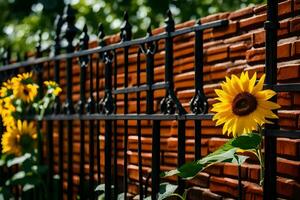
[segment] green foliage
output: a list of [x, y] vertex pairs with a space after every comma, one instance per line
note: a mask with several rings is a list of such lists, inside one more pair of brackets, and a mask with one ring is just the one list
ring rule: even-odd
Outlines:
[[[231, 139], [217, 150], [203, 158], [197, 161], [191, 162], [183, 165], [177, 169], [162, 173], [161, 176], [164, 177], [176, 175], [186, 179], [190, 179], [196, 176], [199, 172], [212, 165], [218, 163], [226, 162], [233, 163], [240, 165], [245, 162], [248, 157], [236, 154], [240, 150], [256, 152], [260, 149], [260, 145], [262, 141], [261, 135], [254, 133], [248, 133], [250, 134], [240, 136], [235, 138]], [[177, 186], [172, 185], [168, 183], [164, 183], [159, 186], [166, 189], [160, 191], [159, 196], [163, 199], [168, 198], [166, 197], [176, 196], [182, 200], [186, 200], [188, 189], [187, 189], [182, 196], [175, 193]]]
[[104, 25], [106, 34], [111, 34], [118, 33], [122, 22], [122, 17], [125, 10], [129, 11], [130, 21], [133, 26], [133, 32], [135, 37], [145, 36], [145, 31], [151, 21], [154, 28], [164, 24], [164, 17], [166, 10], [170, 8], [174, 16], [176, 23], [198, 18], [218, 12], [235, 10], [249, 5], [262, 3], [266, 0], [244, 0], [240, 1], [230, 0], [188, 0], [184, 1], [172, 0], [168, 1], [154, 0], [86, 0], [25, 0], [0, 0], [0, 31], [0, 47], [6, 48], [11, 46], [14, 51], [22, 54], [27, 51], [33, 50], [38, 38], [38, 32], [41, 31], [43, 40], [43, 49], [52, 44], [54, 33], [53, 22], [57, 14], [62, 14], [64, 2], [69, 3], [70, 1], [72, 5], [77, 11], [77, 27], [82, 29], [85, 22], [88, 25], [90, 34], [95, 38], [97, 34], [97, 27], [100, 22]]
[[262, 140], [261, 136], [255, 133], [250, 133], [252, 134], [244, 135], [230, 139], [230, 140], [214, 152], [199, 160], [193, 162], [187, 163], [178, 168], [161, 174], [162, 177], [177, 175], [184, 178], [189, 179], [193, 178], [198, 173], [206, 168], [211, 165], [218, 163], [227, 162], [231, 163], [242, 164], [248, 157], [236, 154], [239, 149], [253, 151], [251, 150], [256, 150], [259, 146]]
[[[157, 198], [157, 200], [162, 200], [168, 198], [166, 197], [176, 196], [176, 194], [174, 195], [175, 192], [178, 186], [176, 185], [171, 184], [167, 183], [161, 183], [159, 188], [159, 192]], [[150, 196], [146, 198], [144, 199], [146, 200], [151, 200], [151, 196]]]

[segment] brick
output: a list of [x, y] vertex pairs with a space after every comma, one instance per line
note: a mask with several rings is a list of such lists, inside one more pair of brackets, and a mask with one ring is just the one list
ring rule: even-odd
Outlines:
[[215, 54], [211, 54], [207, 55], [207, 60], [205, 60], [209, 63], [210, 62], [214, 62], [223, 60], [227, 58], [228, 58], [228, 51], [224, 51], [224, 52], [217, 53]]
[[277, 50], [277, 57], [279, 60], [282, 59], [289, 58], [291, 54], [291, 44], [289, 43], [284, 43], [286, 44], [282, 44], [278, 45]]
[[245, 51], [248, 49], [247, 44], [246, 45], [243, 41], [242, 43], [234, 44], [230, 46], [229, 51], [229, 57], [232, 58], [241, 58], [245, 57]]
[[277, 141], [277, 154], [282, 156], [299, 160], [300, 154], [300, 139], [294, 139], [282, 138], [278, 138]]
[[300, 17], [294, 17], [296, 18], [292, 18], [290, 21], [290, 32], [293, 32], [291, 33], [295, 32], [300, 31]]
[[265, 60], [265, 48], [257, 48], [255, 49], [251, 49], [246, 51], [246, 59], [248, 63], [259, 62], [261, 62]]
[[219, 19], [220, 14], [214, 14], [212, 15], [211, 15], [201, 18], [201, 22], [202, 24], [210, 22], [215, 21]]
[[244, 68], [246, 69], [244, 70], [249, 72], [249, 76], [254, 76], [252, 75], [256, 72], [259, 78], [260, 77], [264, 74], [264, 72], [265, 68], [264, 70], [264, 65], [258, 65], [256, 66], [251, 66]]
[[233, 74], [238, 74], [242, 72], [246, 67], [246, 65], [241, 65], [243, 66], [232, 67], [227, 69], [227, 75], [229, 76]]
[[300, 106], [300, 93], [296, 93], [292, 96], [294, 96], [293, 100], [293, 104], [296, 106]]
[[208, 167], [204, 170], [204, 172], [209, 173], [211, 175], [222, 176], [223, 174], [224, 165], [220, 163], [216, 164], [215, 164]]
[[224, 200], [224, 198], [219, 195], [215, 193], [213, 193], [209, 190], [207, 190], [203, 192], [203, 200], [220, 200], [220, 199]]
[[223, 199], [222, 196], [215, 194], [211, 192], [207, 189], [199, 187], [193, 187], [188, 190], [187, 199], [192, 200], [198, 200], [200, 198], [204, 200], [221, 200]]
[[291, 55], [293, 56], [297, 56], [300, 55], [300, 41], [294, 41], [296, 42], [292, 43]]
[[228, 139], [218, 138], [210, 138], [208, 141], [208, 149], [210, 153], [215, 151], [216, 150], [221, 146], [224, 144], [228, 141]]
[[278, 177], [277, 180], [277, 192], [280, 196], [281, 195], [286, 198], [291, 197], [293, 197], [293, 199], [299, 199], [300, 197], [300, 184], [295, 181], [295, 180], [283, 178], [284, 177]]
[[300, 112], [300, 110], [279, 110], [278, 113], [279, 119], [280, 117], [279, 124], [282, 126], [294, 129], [298, 128], [297, 127], [297, 123]]
[[254, 11], [253, 10], [254, 7], [252, 6], [248, 7], [245, 8], [241, 9], [240, 9], [231, 13], [230, 14], [228, 18], [228, 19], [233, 20], [244, 18], [252, 16]]
[[253, 45], [256, 46], [260, 46], [264, 45], [265, 41], [265, 31], [263, 30], [261, 31], [260, 31], [253, 33]]
[[281, 175], [285, 177], [289, 177], [293, 179], [300, 180], [300, 161], [295, 161], [282, 158], [277, 158], [277, 172]]
[[296, 0], [294, 0], [294, 13], [295, 15], [299, 15], [300, 13], [300, 2]]
[[253, 10], [255, 14], [261, 14], [266, 12], [267, 7], [268, 6], [264, 4], [262, 5], [255, 6]]
[[226, 44], [238, 43], [239, 42], [244, 42], [250, 47], [252, 44], [252, 33], [243, 33], [242, 35], [232, 36], [230, 38], [226, 38], [223, 42]]
[[216, 193], [223, 195], [227, 197], [231, 197], [236, 198], [238, 195], [238, 181], [234, 179], [217, 177], [212, 176], [210, 180], [210, 185], [209, 189], [213, 192]]
[[212, 36], [214, 38], [218, 38], [226, 36], [227, 38], [230, 34], [231, 35], [237, 32], [237, 22], [230, 22], [229, 25], [224, 27], [213, 29]]
[[209, 180], [210, 176], [209, 174], [204, 172], [202, 172], [198, 173], [193, 179], [187, 181], [187, 183], [188, 185], [197, 186], [205, 188], [208, 188], [209, 186]]
[[289, 0], [287, 1], [286, 1], [279, 3], [278, 8], [278, 15], [282, 17], [282, 16], [286, 16], [290, 14], [291, 14], [292, 10], [292, 2], [293, 1]]
[[250, 183], [251, 184], [247, 184], [245, 188], [245, 199], [248, 200], [263, 200], [263, 193], [262, 186], [261, 188], [258, 184], [254, 184]]
[[289, 64], [291, 65], [286, 65], [278, 67], [278, 81], [289, 80], [298, 79], [300, 76], [300, 64]]
[[282, 107], [288, 107], [292, 105], [293, 103], [294, 105], [293, 100], [293, 96], [288, 92], [280, 92], [279, 94], [278, 92], [277, 99], [277, 103]]
[[248, 175], [247, 173], [248, 180], [255, 181], [257, 183], [259, 182], [260, 178], [260, 167], [259, 165], [251, 164], [247, 164], [248, 170]]
[[195, 20], [191, 20], [178, 24], [175, 25], [175, 30], [181, 29], [184, 28], [193, 26], [196, 22]]
[[284, 20], [280, 21], [280, 26], [278, 32], [278, 37], [281, 38], [289, 34], [289, 30], [290, 24], [289, 19]]
[[[224, 163], [223, 174], [227, 177], [238, 178], [238, 165], [230, 163]], [[242, 165], [241, 170], [241, 177], [242, 179], [246, 179], [247, 177], [247, 169], [248, 169], [246, 165]]]
[[226, 69], [230, 66], [231, 62], [226, 62], [228, 63], [223, 63], [217, 64], [213, 66], [211, 66], [210, 71], [210, 76], [211, 80], [223, 80], [226, 75]]
[[247, 29], [255, 27], [253, 26], [257, 27], [261, 27], [260, 26], [262, 27], [263, 24], [266, 20], [266, 14], [259, 14], [261, 15], [256, 15], [252, 17], [240, 20], [239, 27], [241, 29]]

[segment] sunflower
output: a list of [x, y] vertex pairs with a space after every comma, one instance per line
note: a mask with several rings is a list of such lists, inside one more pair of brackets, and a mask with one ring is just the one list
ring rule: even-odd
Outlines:
[[36, 128], [33, 122], [30, 122], [18, 120], [16, 125], [11, 127], [8, 127], [6, 132], [3, 134], [1, 144], [2, 142], [2, 148], [3, 146], [2, 152], [8, 154], [15, 154], [13, 155], [19, 156], [23, 153], [30, 152], [32, 152], [36, 144], [37, 135]]
[[15, 123], [13, 122], [15, 121], [13, 115], [12, 117], [12, 113], [16, 111], [16, 107], [15, 107], [11, 98], [9, 97], [7, 97], [3, 99], [0, 99], [0, 112], [4, 126], [10, 126]]
[[56, 82], [52, 81], [46, 81], [45, 80], [44, 85], [46, 85], [48, 89], [48, 93], [52, 93], [56, 96], [58, 96], [58, 95], [62, 90]]
[[32, 84], [33, 82], [32, 76], [33, 76], [32, 72], [30, 72], [26, 73], [18, 74], [17, 76], [12, 79], [13, 84], [14, 83], [21, 82], [24, 84]]
[[12, 93], [13, 86], [13, 82], [10, 80], [9, 80], [5, 82], [4, 81], [3, 85], [0, 90], [0, 98], [4, 98], [11, 95]]
[[233, 74], [231, 77], [231, 79], [227, 77], [225, 82], [221, 83], [222, 90], [217, 88], [215, 91], [218, 97], [214, 98], [220, 102], [213, 104], [212, 111], [217, 113], [213, 116], [213, 120], [217, 120], [216, 124], [217, 126], [223, 124], [223, 134], [227, 133], [229, 136], [232, 133], [234, 137], [242, 134], [249, 133], [254, 130], [257, 130], [258, 125], [261, 126], [266, 123], [273, 123], [265, 118], [279, 118], [271, 110], [280, 108], [281, 107], [277, 104], [268, 100], [276, 94], [273, 90], [268, 89], [263, 91], [263, 86], [265, 78], [265, 73], [261, 78], [256, 85], [256, 72], [250, 80], [247, 72], [243, 72], [239, 78]]

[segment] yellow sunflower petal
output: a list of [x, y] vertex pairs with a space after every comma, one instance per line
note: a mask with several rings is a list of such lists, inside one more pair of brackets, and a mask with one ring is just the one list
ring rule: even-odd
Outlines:
[[263, 74], [261, 78], [259, 80], [257, 84], [257, 85], [254, 86], [252, 93], [253, 94], [257, 93], [257, 92], [262, 90], [263, 89], [263, 85], [265, 80], [265, 74]]
[[268, 89], [266, 90], [258, 91], [255, 95], [257, 99], [266, 100], [268, 100], [272, 97], [276, 95], [276, 94], [277, 93], [272, 90]]
[[257, 77], [256, 71], [250, 80], [249, 85], [249, 92], [252, 93], [255, 85], [256, 79], [256, 75]]

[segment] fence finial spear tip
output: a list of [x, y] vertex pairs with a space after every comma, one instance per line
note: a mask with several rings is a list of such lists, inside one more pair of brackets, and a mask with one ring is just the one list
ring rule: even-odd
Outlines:
[[124, 16], [124, 21], [122, 25], [121, 26], [121, 30], [120, 37], [122, 41], [127, 41], [131, 40], [132, 34], [132, 26], [129, 22], [129, 19], [127, 11], [125, 11]]
[[103, 39], [105, 37], [104, 28], [103, 24], [101, 22], [98, 27], [98, 37], [99, 39]]
[[148, 38], [150, 36], [152, 36], [152, 34], [151, 23], [150, 23], [147, 29], [147, 34]]
[[68, 21], [66, 22], [71, 22], [75, 20], [75, 11], [71, 6], [70, 4], [67, 4], [64, 9], [64, 17], [63, 15], [64, 20]]
[[87, 34], [88, 28], [86, 23], [83, 28], [83, 32], [86, 34]]
[[197, 20], [196, 23], [197, 25], [201, 25], [201, 18]]
[[172, 16], [171, 10], [169, 8], [167, 11], [167, 18], [165, 19], [166, 29], [167, 32], [171, 32], [175, 30], [175, 24], [174, 20]]
[[124, 21], [128, 21], [129, 18], [127, 10], [126, 12], [125, 10], [124, 15], [123, 17]]
[[62, 20], [62, 16], [58, 14], [58, 16], [57, 14], [54, 22], [54, 24], [56, 28], [61, 24]]
[[170, 9], [168, 9], [167, 12], [167, 17], [172, 18], [172, 13]]

